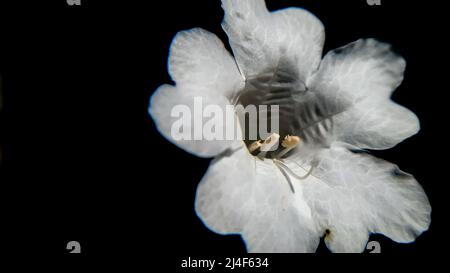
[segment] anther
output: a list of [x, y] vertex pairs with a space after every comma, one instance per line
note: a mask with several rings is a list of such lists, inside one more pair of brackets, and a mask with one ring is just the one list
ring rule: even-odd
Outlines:
[[266, 156], [267, 152], [271, 151], [275, 151], [278, 147], [279, 138], [280, 138], [279, 134], [275, 133], [273, 133], [268, 137], [267, 137], [261, 145], [260, 150], [261, 151], [258, 155], [258, 157], [263, 158]]
[[252, 153], [257, 150], [260, 149], [261, 145], [262, 146], [261, 140], [258, 140], [254, 142], [249, 145], [248, 148], [249, 152]]
[[284, 149], [278, 153], [277, 158], [281, 158], [283, 156], [298, 145], [299, 144], [301, 140], [300, 137], [287, 135], [283, 140], [281, 145], [285, 148]]
[[269, 137], [265, 139], [261, 146], [261, 151], [265, 152], [269, 151], [273, 151], [277, 149], [278, 147], [278, 143], [280, 136], [280, 135], [276, 133], [272, 133]]

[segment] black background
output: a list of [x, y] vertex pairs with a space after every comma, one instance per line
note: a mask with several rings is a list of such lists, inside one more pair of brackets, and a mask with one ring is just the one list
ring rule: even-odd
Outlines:
[[[3, 248], [13, 255], [54, 255], [74, 259], [66, 249], [67, 241], [79, 240], [84, 258], [137, 255], [173, 269], [178, 268], [181, 259], [188, 256], [209, 257], [242, 256], [246, 252], [239, 236], [220, 236], [208, 230], [196, 216], [193, 207], [196, 187], [208, 166], [209, 160], [197, 158], [177, 148], [164, 139], [156, 130], [147, 112], [149, 97], [160, 84], [171, 83], [166, 67], [170, 42], [178, 31], [200, 26], [214, 33], [227, 45], [227, 38], [220, 25], [223, 15], [219, 0], [173, 1], [107, 1], [81, 0], [81, 6], [68, 6], [65, 0], [55, 1], [3, 1], [0, 5], [0, 61], [3, 98], [1, 117], [2, 164], [1, 173], [2, 226], [6, 227], [1, 240], [9, 243]], [[372, 37], [392, 44], [394, 49], [406, 59], [407, 65], [404, 81], [392, 98], [417, 114], [422, 126], [420, 133], [392, 149], [373, 154], [400, 165], [401, 169], [414, 175], [424, 188], [430, 200], [433, 210], [431, 228], [411, 244], [398, 244], [380, 235], [373, 235], [370, 239], [380, 241], [383, 256], [403, 257], [409, 264], [436, 256], [445, 250], [447, 238], [445, 226], [446, 206], [445, 198], [448, 179], [445, 155], [448, 141], [446, 96], [448, 79], [441, 64], [445, 64], [445, 16], [437, 1], [421, 2], [382, 0], [382, 6], [368, 6], [365, 0], [342, 1], [282, 0], [267, 0], [269, 10], [293, 6], [303, 7], [314, 13], [325, 25], [326, 37], [324, 53], [358, 39]], [[271, 255], [275, 266], [288, 266], [307, 261], [320, 264], [321, 260], [315, 255]], [[328, 256], [326, 247], [321, 243], [318, 257]], [[424, 258], [415, 261], [410, 256]]]

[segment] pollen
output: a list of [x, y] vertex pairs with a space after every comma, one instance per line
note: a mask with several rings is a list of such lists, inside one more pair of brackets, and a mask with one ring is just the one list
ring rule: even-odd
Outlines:
[[257, 150], [262, 146], [262, 140], [258, 140], [254, 142], [249, 145], [248, 148], [249, 152], [252, 153]]
[[277, 156], [277, 158], [280, 158], [287, 154], [290, 151], [297, 146], [298, 146], [301, 141], [300, 137], [296, 136], [286, 135], [281, 144], [282, 148], [283, 147], [285, 148], [279, 152]]
[[296, 136], [287, 135], [283, 140], [281, 145], [285, 148], [293, 148], [297, 146], [300, 142], [301, 141], [300, 137]]

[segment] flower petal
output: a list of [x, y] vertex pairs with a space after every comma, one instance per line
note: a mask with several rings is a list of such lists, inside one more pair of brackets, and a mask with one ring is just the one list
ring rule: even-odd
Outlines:
[[198, 187], [195, 206], [197, 214], [210, 229], [221, 234], [240, 233], [245, 241], [249, 252], [314, 252], [319, 244], [319, 236], [314, 227], [308, 206], [292, 192], [284, 176], [271, 160], [262, 161], [251, 156], [245, 146], [241, 146], [231, 154], [214, 160]]
[[179, 32], [175, 37], [171, 45], [169, 61], [169, 72], [176, 84], [184, 88], [196, 88], [199, 86], [209, 94], [223, 95], [229, 98], [243, 86], [243, 79], [233, 58], [216, 35], [200, 28], [193, 29]]
[[[194, 120], [201, 121], [198, 128], [202, 129], [206, 119], [203, 115], [203, 110], [210, 105], [220, 108], [225, 114], [225, 110], [228, 100], [222, 96], [205, 96], [205, 91], [201, 87], [194, 90], [186, 90], [169, 85], [162, 85], [153, 94], [150, 101], [149, 112], [153, 119], [160, 133], [173, 143], [186, 151], [201, 157], [212, 157], [217, 155], [225, 150], [233, 143], [238, 140], [206, 140], [202, 130], [200, 139], [195, 140], [194, 133]], [[172, 111], [177, 107], [181, 106], [190, 113], [187, 121], [181, 129], [185, 132], [187, 131], [192, 138], [186, 139], [175, 138], [173, 133], [174, 123], [179, 122], [183, 118], [183, 113], [174, 114]], [[237, 120], [234, 124], [228, 123], [224, 120], [222, 132], [224, 133], [223, 139], [227, 139], [225, 133], [229, 130], [237, 131], [239, 129]], [[201, 98], [201, 109], [194, 109], [195, 99]], [[232, 126], [236, 123], [236, 128]]]
[[385, 149], [390, 148], [407, 138], [417, 133], [420, 127], [418, 119], [414, 113], [390, 100], [391, 93], [402, 83], [405, 66], [405, 60], [392, 52], [389, 45], [372, 39], [361, 39], [348, 45], [330, 52], [325, 56], [317, 73], [314, 74], [309, 84], [312, 90], [321, 96], [330, 104], [335, 106], [328, 108], [333, 110], [336, 139], [343, 141], [361, 148], [376, 149]]
[[335, 145], [328, 149], [323, 150], [318, 154], [319, 164], [308, 179], [303, 182], [304, 196], [311, 209], [311, 213], [318, 226], [325, 236], [325, 241], [329, 249], [334, 252], [362, 252], [366, 245], [369, 233], [382, 233], [395, 241], [403, 243], [411, 242], [429, 227], [431, 207], [425, 193], [413, 176], [400, 171], [397, 166], [364, 153], [353, 153], [344, 148]]
[[[223, 27], [229, 38], [236, 59], [241, 70], [247, 78], [276, 69], [289, 70], [305, 83], [311, 72], [316, 70], [320, 62], [325, 34], [323, 25], [314, 15], [305, 10], [298, 8], [289, 8], [270, 13], [266, 8], [264, 0], [222, 0], [222, 5], [225, 12]], [[285, 66], [279, 69], [280, 65]]]

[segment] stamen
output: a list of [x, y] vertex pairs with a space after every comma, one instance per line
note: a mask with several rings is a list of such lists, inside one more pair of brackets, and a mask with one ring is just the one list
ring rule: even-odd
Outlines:
[[280, 161], [275, 159], [274, 161], [273, 161], [275, 165], [280, 171], [285, 178], [288, 183], [289, 186], [293, 194], [294, 193], [295, 195], [295, 189], [289, 177], [289, 176], [284, 169], [282, 165], [278, 165], [283, 162]]
[[268, 138], [266, 138], [261, 147], [261, 151], [265, 152], [269, 151], [273, 151], [276, 150], [280, 136], [280, 135], [276, 133], [272, 133]]
[[265, 139], [260, 148], [260, 152], [261, 151], [258, 155], [258, 157], [263, 158], [266, 156], [267, 152], [276, 150], [278, 146], [278, 142], [280, 137], [279, 134], [275, 133], [272, 133], [269, 137]]
[[[315, 161], [312, 163], [310, 168], [305, 175], [301, 176], [298, 175], [291, 170], [284, 162], [280, 160], [274, 159], [274, 161], [278, 162], [280, 165], [281, 166], [285, 168], [293, 177], [299, 180], [303, 180], [310, 176], [312, 173], [312, 172], [318, 164], [319, 163]], [[296, 162], [294, 160], [294, 163], [306, 171], [305, 169]]]
[[254, 142], [249, 145], [248, 148], [249, 152], [252, 153], [257, 150], [260, 149], [261, 145], [262, 146], [261, 140], [258, 140]]
[[281, 146], [285, 148], [284, 149], [278, 153], [277, 157], [275, 157], [279, 159], [287, 153], [294, 148], [299, 144], [301, 140], [300, 137], [287, 135], [282, 142]]

